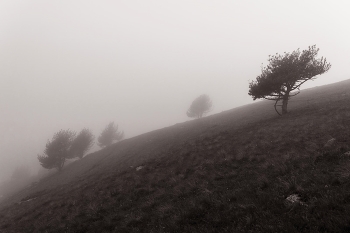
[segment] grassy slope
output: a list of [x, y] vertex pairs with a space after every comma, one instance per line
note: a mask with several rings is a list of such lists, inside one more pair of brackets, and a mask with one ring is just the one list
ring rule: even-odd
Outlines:
[[[239, 232], [279, 232], [283, 231], [296, 232], [318, 232], [322, 231], [345, 232], [350, 230], [350, 168], [350, 158], [338, 155], [350, 150], [350, 80], [344, 82], [308, 90], [291, 100], [290, 107], [291, 113], [283, 117], [277, 117], [270, 102], [262, 102], [234, 109], [199, 120], [182, 123], [126, 140], [106, 149], [87, 156], [83, 160], [72, 163], [61, 173], [47, 178], [35, 187], [29, 188], [2, 203], [0, 215], [0, 232], [190, 232]], [[288, 204], [285, 198], [292, 194], [298, 194], [305, 204]], [[322, 146], [333, 136], [338, 141], [333, 147], [326, 149]], [[145, 167], [137, 172], [135, 167], [141, 165]]]

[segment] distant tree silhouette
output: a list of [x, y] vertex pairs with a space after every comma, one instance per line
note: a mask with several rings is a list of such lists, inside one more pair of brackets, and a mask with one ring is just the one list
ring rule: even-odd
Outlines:
[[186, 114], [187, 114], [188, 117], [195, 118], [201, 118], [202, 116], [210, 111], [212, 106], [212, 103], [209, 96], [205, 94], [203, 94], [196, 98], [192, 103]]
[[93, 146], [94, 142], [94, 137], [92, 133], [89, 129], [84, 128], [77, 136], [73, 141], [71, 146], [70, 149], [70, 154], [71, 158], [73, 158], [77, 157], [81, 159], [88, 150]]
[[124, 133], [123, 131], [119, 132], [118, 129], [118, 125], [116, 126], [115, 127], [114, 122], [110, 122], [102, 132], [100, 136], [98, 138], [99, 146], [101, 147], [105, 147], [110, 145], [115, 141], [119, 141], [123, 139], [124, 137]]
[[[298, 49], [290, 53], [284, 53], [284, 55], [270, 55], [268, 60], [270, 64], [263, 68], [262, 69], [262, 74], [257, 77], [255, 81], [250, 82], [249, 87], [249, 92], [248, 94], [252, 96], [254, 100], [262, 98], [275, 101], [275, 109], [278, 114], [281, 115], [276, 108], [278, 102], [282, 99], [282, 115], [287, 113], [288, 100], [293, 96], [299, 94], [301, 85], [307, 81], [315, 79], [315, 76], [325, 73], [331, 68], [331, 64], [327, 62], [325, 58], [316, 59], [319, 49], [314, 45], [305, 50], [301, 51]], [[296, 89], [297, 91], [293, 93]]]
[[75, 132], [73, 132], [69, 130], [62, 130], [54, 134], [52, 141], [48, 141], [46, 145], [46, 147], [44, 151], [44, 155], [38, 155], [38, 159], [40, 163], [44, 168], [49, 169], [55, 168], [59, 171], [61, 171], [63, 167], [66, 160], [67, 159], [71, 158], [70, 149], [71, 146], [75, 136]]

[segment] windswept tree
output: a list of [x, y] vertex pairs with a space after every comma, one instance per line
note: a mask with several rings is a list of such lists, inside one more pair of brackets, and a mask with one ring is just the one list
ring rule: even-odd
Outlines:
[[11, 179], [26, 179], [30, 177], [31, 175], [30, 169], [26, 166], [20, 166], [18, 167], [14, 170], [12, 174]]
[[106, 147], [110, 145], [115, 141], [119, 141], [123, 139], [124, 137], [124, 132], [122, 131], [118, 131], [118, 125], [116, 125], [115, 127], [114, 122], [110, 122], [102, 132], [100, 136], [98, 138], [99, 146], [102, 147]]
[[301, 51], [298, 49], [290, 53], [284, 53], [283, 55], [277, 54], [268, 57], [269, 64], [265, 67], [262, 68], [262, 73], [257, 77], [255, 81], [250, 82], [249, 87], [249, 95], [253, 97], [254, 100], [262, 98], [275, 101], [275, 109], [278, 114], [281, 115], [278, 111], [276, 106], [281, 99], [282, 103], [282, 115], [287, 113], [288, 100], [293, 96], [299, 94], [301, 85], [307, 81], [316, 79], [316, 76], [326, 72], [331, 68], [331, 64], [327, 63], [326, 59], [322, 57], [317, 59], [316, 57], [319, 51], [315, 44], [306, 50]]
[[63, 167], [66, 160], [67, 159], [71, 158], [70, 149], [70, 148], [75, 137], [75, 132], [73, 132], [69, 130], [62, 130], [54, 134], [52, 141], [48, 141], [46, 145], [46, 147], [44, 151], [44, 155], [38, 155], [38, 159], [40, 163], [44, 168], [49, 169], [55, 168], [59, 171], [61, 171]]
[[93, 146], [94, 142], [94, 137], [92, 133], [89, 129], [84, 128], [77, 136], [73, 141], [71, 146], [70, 149], [70, 154], [71, 158], [73, 158], [77, 157], [81, 159], [88, 150]]
[[192, 103], [186, 114], [187, 114], [188, 117], [195, 118], [201, 118], [202, 116], [210, 111], [212, 107], [212, 103], [209, 96], [205, 94], [203, 94], [196, 98]]

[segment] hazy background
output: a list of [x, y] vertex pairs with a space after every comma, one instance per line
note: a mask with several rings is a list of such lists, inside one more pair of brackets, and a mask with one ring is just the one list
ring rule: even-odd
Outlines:
[[332, 65], [331, 70], [316, 81], [304, 84], [304, 88], [335, 82], [350, 78], [349, 64], [350, 60], [349, 1], [288, 1], [233, 1], [185, 0], [181, 1], [149, 0], [132, 1], [40, 0], [0, 0], [0, 181], [9, 178], [16, 166], [29, 165], [34, 175], [40, 166], [36, 154], [42, 154], [46, 143], [59, 129], [70, 129], [78, 131], [85, 127], [90, 127], [97, 139], [103, 128], [112, 120], [125, 132], [127, 138], [149, 131], [189, 120], [185, 114], [194, 98], [205, 93], [211, 97], [214, 107], [212, 114], [253, 102], [247, 93], [249, 81], [255, 79], [260, 73], [262, 63], [266, 65], [269, 54], [288, 52], [315, 44], [321, 49], [319, 55], [325, 56]]

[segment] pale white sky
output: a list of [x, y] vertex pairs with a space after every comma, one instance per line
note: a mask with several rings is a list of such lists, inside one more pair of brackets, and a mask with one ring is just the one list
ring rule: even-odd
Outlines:
[[85, 127], [90, 128], [97, 138], [104, 127], [111, 121], [115, 121], [128, 137], [188, 120], [185, 113], [194, 98], [205, 93], [211, 97], [214, 107], [212, 114], [253, 102], [248, 93], [248, 82], [260, 74], [261, 62], [266, 66], [268, 54], [290, 52], [298, 48], [305, 49], [315, 43], [320, 50], [319, 56], [325, 56], [332, 65], [331, 70], [314, 81], [305, 84], [304, 88], [335, 82], [350, 78], [349, 64], [350, 58], [349, 1], [282, 1], [274, 0], [236, 1], [182, 0], [172, 1], [158, 0], [122, 1], [52, 0], [0, 0], [0, 181], [8, 177], [17, 165], [27, 164], [38, 169], [37, 154], [41, 154], [48, 139], [61, 129], [70, 129], [78, 131]]

